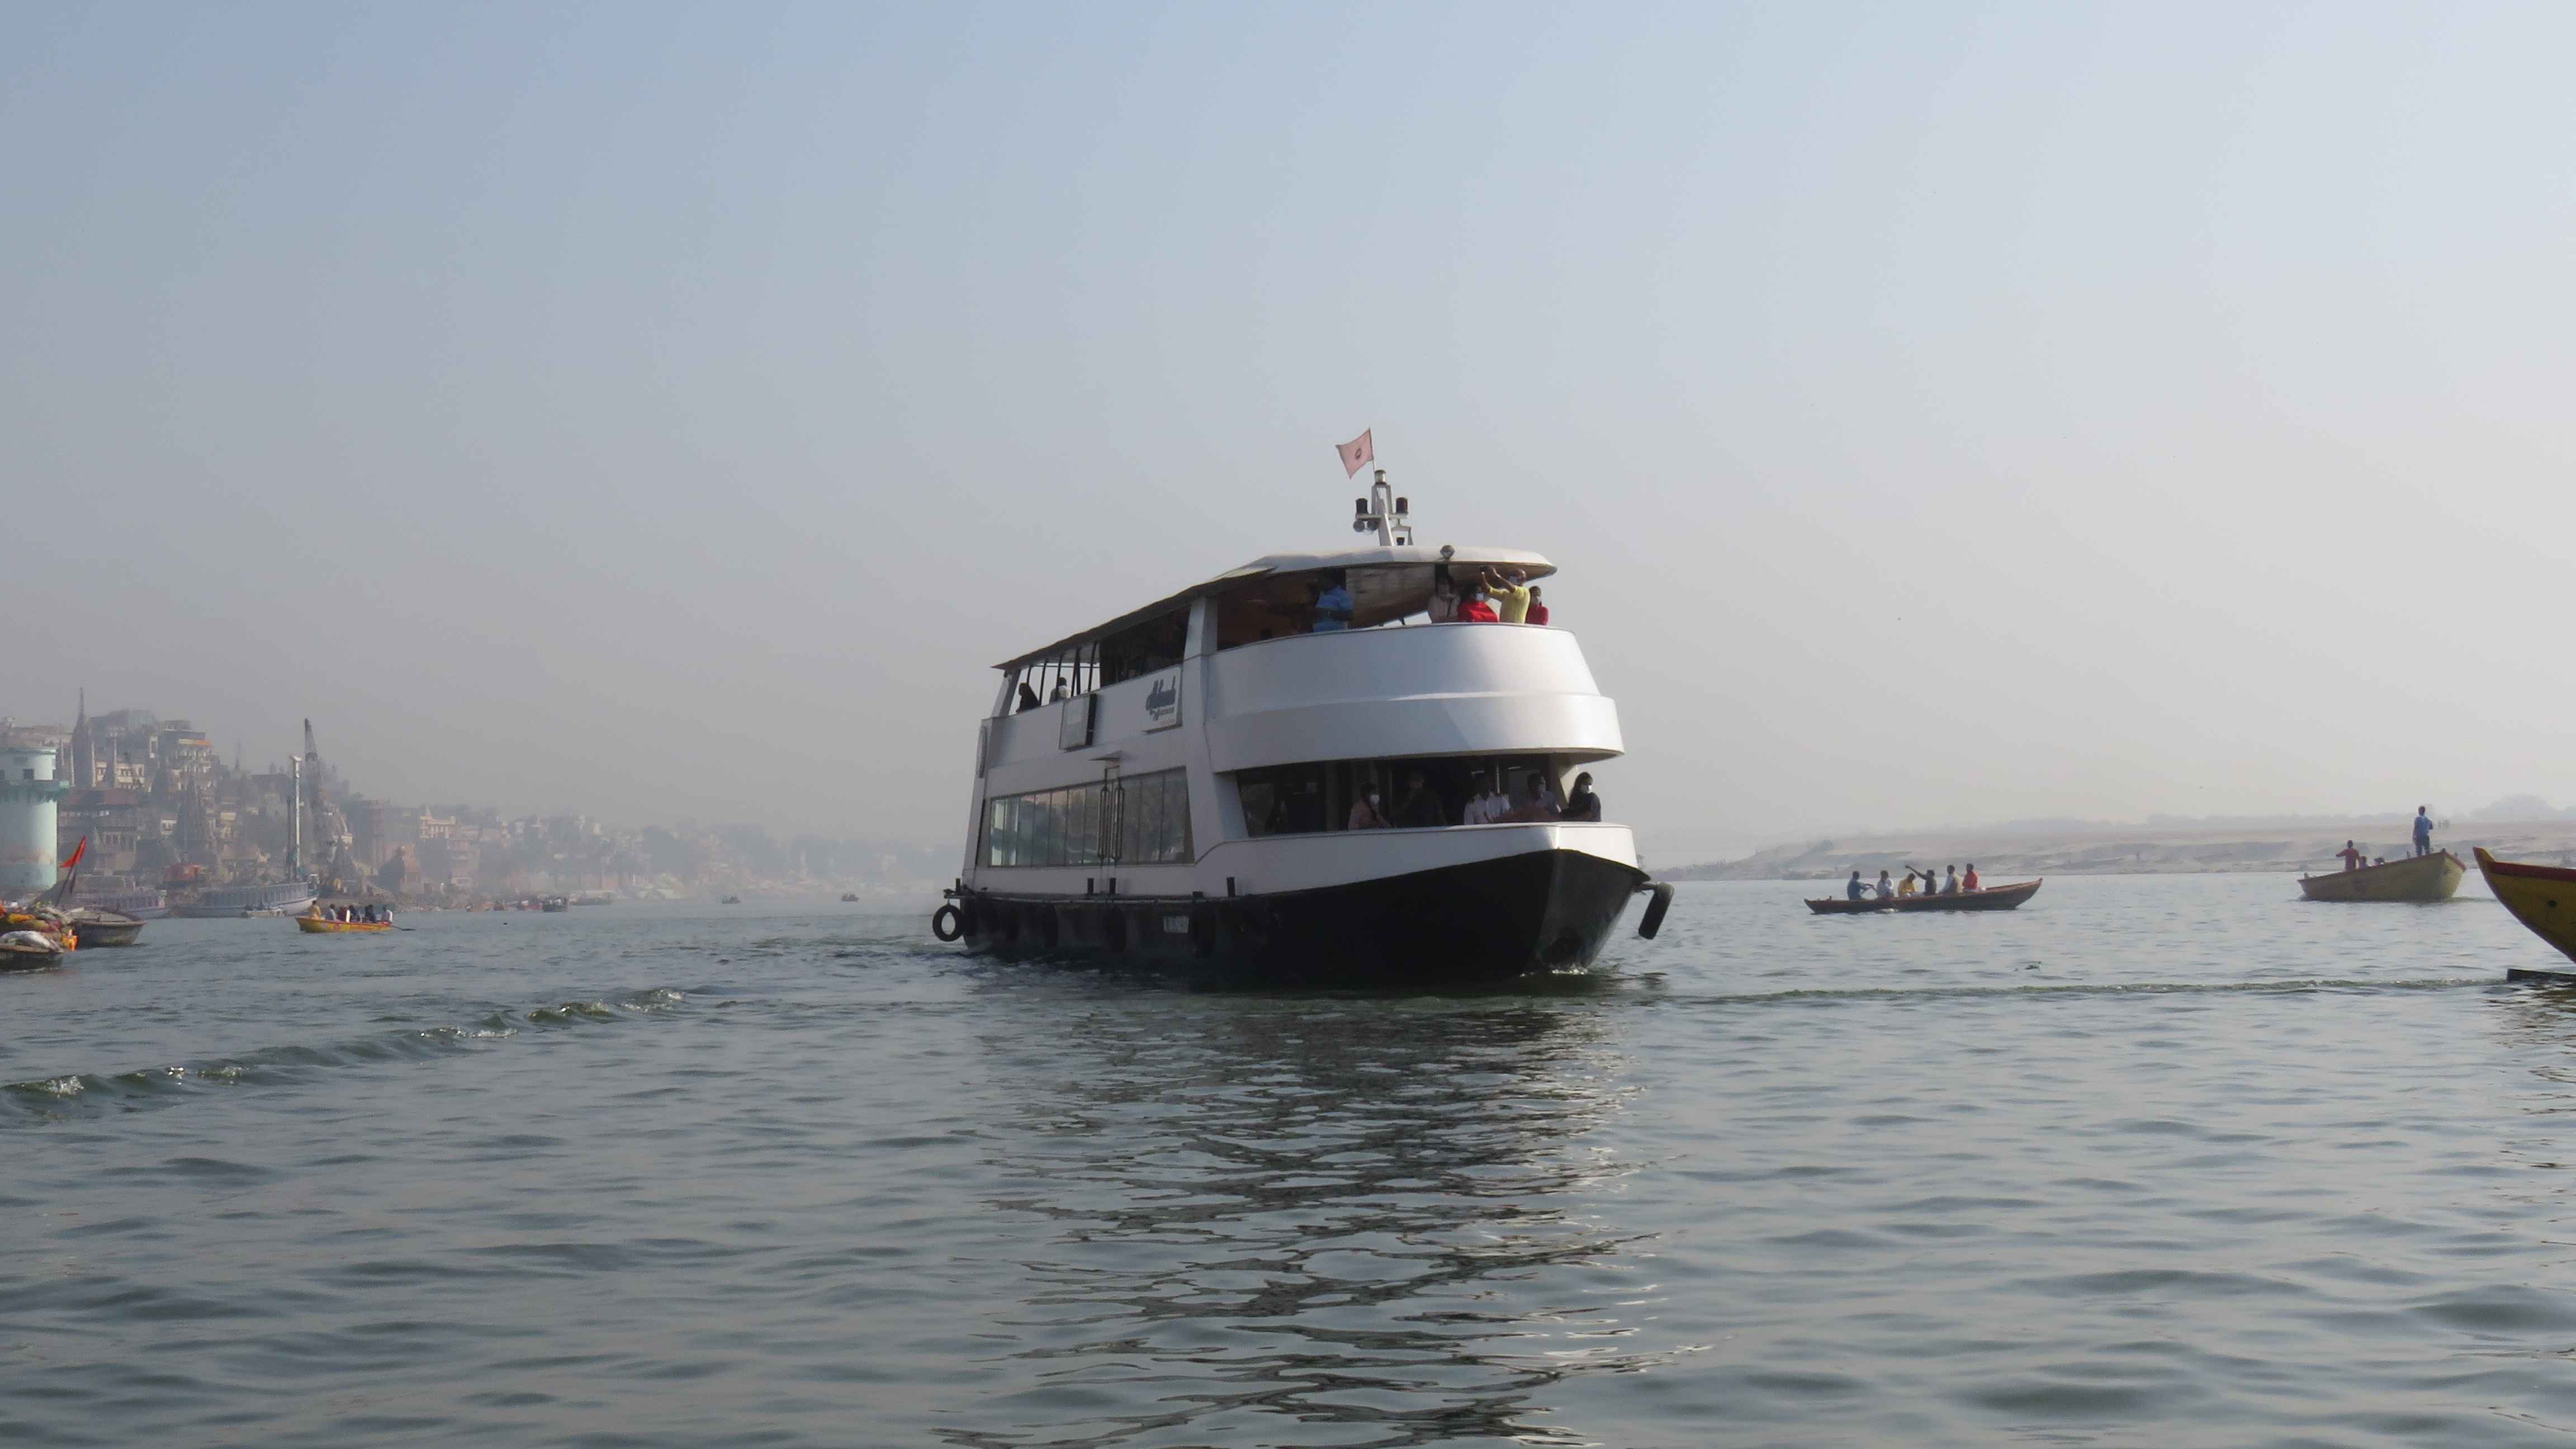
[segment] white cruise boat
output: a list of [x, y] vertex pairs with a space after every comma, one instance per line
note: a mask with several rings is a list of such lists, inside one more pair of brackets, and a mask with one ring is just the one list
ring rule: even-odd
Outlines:
[[[1260, 981], [1387, 985], [1460, 983], [1589, 965], [1633, 894], [1652, 892], [1640, 932], [1653, 936], [1671, 894], [1639, 868], [1630, 828], [1565, 809], [1580, 773], [1623, 752], [1615, 705], [1600, 692], [1573, 633], [1549, 626], [1431, 620], [1488, 567], [1544, 579], [1554, 566], [1529, 550], [1415, 545], [1408, 514], [1379, 471], [1352, 524], [1376, 543], [1345, 552], [1270, 555], [1004, 663], [993, 708], [981, 724], [964, 872], [932, 923], [939, 938], [1008, 953], [1097, 954], [1199, 967]], [[1339, 582], [1351, 599], [1345, 626], [1338, 599], [1318, 599]]]

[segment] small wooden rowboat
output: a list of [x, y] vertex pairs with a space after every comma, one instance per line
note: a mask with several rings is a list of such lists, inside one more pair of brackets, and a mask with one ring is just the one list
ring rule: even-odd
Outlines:
[[2415, 856], [2354, 870], [2302, 877], [2299, 884], [2307, 900], [2342, 902], [2397, 902], [2438, 903], [2452, 898], [2465, 874], [2466, 866], [2446, 850], [2431, 855]]
[[9, 932], [7, 936], [32, 939], [0, 939], [0, 972], [41, 969], [59, 964], [64, 953], [57, 944], [33, 932]]
[[121, 912], [99, 907], [76, 907], [67, 914], [82, 947], [117, 947], [134, 945], [145, 923], [139, 918]]
[[2576, 958], [2576, 870], [2501, 861], [2481, 847], [2474, 850], [2477, 863], [2492, 892], [2512, 915], [2542, 940], [2572, 958]]
[[308, 933], [349, 933], [390, 931], [393, 927], [391, 922], [338, 921], [312, 916], [296, 916], [295, 921], [301, 930]]
[[2043, 884], [2043, 878], [1951, 894], [1918, 895], [1882, 901], [1873, 897], [1857, 901], [1837, 898], [1807, 900], [1808, 907], [1817, 914], [1849, 914], [1887, 911], [1906, 912], [2012, 910], [2032, 897]]

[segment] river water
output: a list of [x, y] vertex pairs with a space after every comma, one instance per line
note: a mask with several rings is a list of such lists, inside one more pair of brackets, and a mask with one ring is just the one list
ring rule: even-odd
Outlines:
[[394, 937], [302, 937], [281, 921], [156, 921], [138, 949], [80, 952], [71, 970], [1, 979], [0, 1445], [1014, 1446], [2564, 1444], [2576, 1428], [2576, 994], [2499, 983], [2504, 967], [2558, 962], [2472, 883], [2445, 907], [2306, 905], [2281, 876], [2059, 879], [2011, 915], [1811, 918], [1792, 884], [1686, 884], [1660, 942], [1620, 939], [1593, 979], [1443, 999], [1190, 993], [1143, 980], [974, 959], [928, 941], [925, 910], [894, 919], [855, 907], [604, 907], [560, 915], [416, 916]]

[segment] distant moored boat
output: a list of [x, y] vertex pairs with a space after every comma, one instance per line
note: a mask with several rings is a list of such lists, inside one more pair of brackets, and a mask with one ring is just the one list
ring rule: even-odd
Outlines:
[[85, 905], [72, 908], [66, 913], [82, 946], [116, 947], [134, 945], [145, 923], [142, 919], [121, 912]]
[[394, 929], [388, 921], [345, 921], [310, 915], [301, 915], [293, 918], [300, 930], [306, 933], [323, 934], [380, 932]]
[[2363, 868], [2300, 878], [2300, 886], [2307, 900], [2338, 902], [2395, 902], [2438, 903], [2452, 898], [2465, 874], [2465, 864], [2445, 850], [2431, 855], [2409, 857]]

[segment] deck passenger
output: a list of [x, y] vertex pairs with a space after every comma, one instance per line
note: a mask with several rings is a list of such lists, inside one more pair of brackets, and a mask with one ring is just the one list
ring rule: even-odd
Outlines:
[[1558, 798], [1555, 784], [1543, 770], [1530, 770], [1524, 778], [1522, 790], [1513, 798], [1516, 817], [1526, 820], [1546, 820], [1562, 818], [1563, 804]]
[[2431, 844], [2432, 824], [2429, 818], [2429, 806], [2419, 806], [2419, 812], [2413, 823], [2413, 843], [2415, 856], [2424, 856], [2433, 853]]
[[1326, 586], [1317, 593], [1314, 603], [1315, 616], [1311, 632], [1336, 632], [1349, 630], [1355, 610], [1355, 602], [1347, 586], [1347, 576], [1344, 570], [1332, 570], [1325, 577]]
[[1529, 588], [1530, 602], [1526, 620], [1530, 625], [1547, 626], [1550, 621], [1550, 611], [1541, 598], [1541, 588], [1534, 585]]
[[1564, 817], [1572, 821], [1599, 822], [1602, 818], [1602, 807], [1600, 799], [1594, 789], [1591, 775], [1587, 771], [1577, 775]]
[[1458, 622], [1499, 622], [1499, 616], [1482, 585], [1471, 585], [1458, 610]]
[[1434, 566], [1431, 596], [1426, 611], [1429, 621], [1435, 623], [1457, 622], [1460, 601], [1459, 592], [1446, 563]]
[[1962, 890], [1970, 892], [1980, 890], [1980, 879], [1974, 863], [1969, 863], [1962, 881]]
[[1389, 823], [1381, 812], [1381, 797], [1376, 791], [1372, 791], [1367, 794], [1355, 799], [1347, 819], [1346, 828], [1350, 830], [1380, 829], [1389, 828]]
[[1028, 680], [1024, 679], [1019, 682], [1017, 693], [1017, 708], [1015, 712], [1026, 712], [1038, 708], [1041, 702]]
[[1499, 622], [1514, 624], [1526, 623], [1532, 595], [1525, 572], [1517, 569], [1501, 576], [1488, 569], [1484, 576], [1484, 582], [1493, 599], [1499, 615]]
[[1882, 869], [1874, 889], [1874, 895], [1878, 900], [1885, 901], [1893, 899], [1894, 891], [1889, 871]]
[[1465, 808], [1462, 824], [1475, 825], [1501, 822], [1509, 813], [1509, 801], [1494, 788], [1492, 777], [1480, 771], [1475, 778], [1477, 793]]
[[2345, 848], [2336, 855], [2344, 861], [2344, 870], [2348, 872], [2362, 868], [2365, 860], [2363, 853], [2359, 852], [2354, 841], [2348, 840]]
[[1847, 886], [1847, 899], [1856, 902], [1866, 900], [1869, 890], [1864, 884], [1858, 870], [1854, 869], [1851, 873]]
[[1049, 702], [1059, 702], [1069, 698], [1069, 685], [1065, 676], [1059, 674], [1055, 679], [1049, 697]]
[[1396, 825], [1408, 828], [1436, 828], [1445, 824], [1445, 810], [1438, 795], [1428, 788], [1421, 772], [1417, 770], [1408, 773], [1406, 794], [1397, 803], [1394, 819]]

